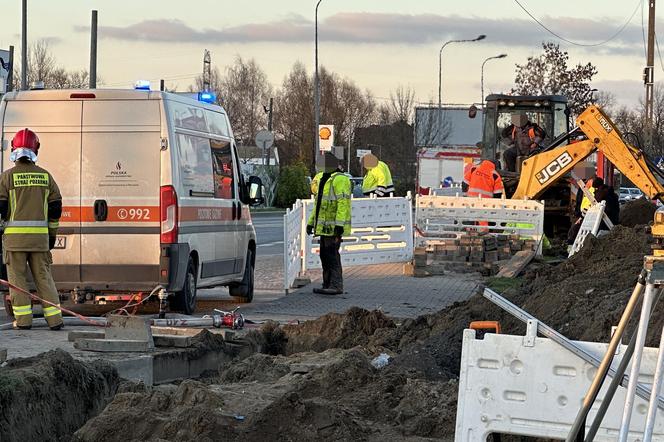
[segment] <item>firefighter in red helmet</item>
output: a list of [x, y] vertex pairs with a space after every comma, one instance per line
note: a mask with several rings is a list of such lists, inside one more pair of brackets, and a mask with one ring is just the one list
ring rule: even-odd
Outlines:
[[[49, 172], [36, 165], [40, 144], [38, 136], [28, 128], [18, 131], [12, 140], [10, 158], [16, 165], [12, 168], [7, 170], [0, 175], [0, 217], [6, 222], [2, 238], [3, 252], [3, 260], [6, 265], [9, 282], [22, 289], [27, 289], [27, 266], [29, 265], [38, 295], [50, 303], [43, 305], [43, 314], [48, 325], [53, 330], [59, 330], [63, 325], [62, 313], [59, 307], [59, 297], [51, 272], [52, 257], [50, 251], [54, 246], [58, 224], [62, 211], [62, 199], [58, 186]], [[32, 304], [29, 296], [10, 289], [10, 293], [14, 318], [14, 326], [19, 329], [30, 329], [32, 325]]]

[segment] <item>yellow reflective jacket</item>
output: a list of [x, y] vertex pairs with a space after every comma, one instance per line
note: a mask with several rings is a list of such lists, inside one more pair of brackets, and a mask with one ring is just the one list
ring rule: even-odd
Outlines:
[[369, 195], [373, 193], [380, 197], [385, 196], [389, 196], [390, 193], [394, 192], [394, 187], [390, 170], [388, 166], [383, 162], [379, 161], [377, 166], [368, 170], [363, 180], [362, 189], [364, 195]]
[[[308, 221], [308, 225], [314, 226], [314, 234], [320, 236], [334, 236], [334, 226], [342, 226], [344, 230], [343, 236], [348, 236], [351, 232], [351, 183], [348, 177], [340, 172], [334, 172], [325, 183], [323, 190], [319, 189], [319, 185], [323, 172], [316, 174], [312, 182], [311, 187], [315, 203], [311, 214]], [[320, 208], [317, 207], [320, 202]]]
[[[592, 205], [591, 201], [584, 195], [581, 203], [580, 210], [584, 215], [587, 211]], [[594, 195], [595, 191], [595, 187], [591, 187], [587, 190]]]
[[0, 200], [9, 201], [9, 213], [3, 237], [3, 250], [12, 251], [40, 252], [49, 250], [49, 235], [55, 236], [58, 226], [58, 219], [48, 219], [48, 204], [62, 199], [59, 189], [55, 181], [48, 171], [34, 164], [18, 161], [14, 167], [0, 174]]

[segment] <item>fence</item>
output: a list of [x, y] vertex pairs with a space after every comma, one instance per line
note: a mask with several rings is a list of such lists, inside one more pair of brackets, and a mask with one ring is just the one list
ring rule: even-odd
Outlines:
[[[351, 234], [344, 238], [340, 251], [343, 266], [352, 266], [411, 261], [413, 254], [413, 220], [411, 199], [407, 197], [391, 197], [389, 198], [360, 198], [351, 200]], [[284, 217], [284, 289], [289, 290], [297, 276], [307, 270], [320, 268], [318, 239], [304, 233], [307, 221], [313, 209], [314, 200], [298, 201]]]
[[[518, 200], [453, 196], [418, 196], [416, 203], [416, 227], [418, 236], [416, 242], [416, 246], [425, 246], [429, 244], [435, 244], [440, 239], [457, 237], [470, 230], [480, 230], [495, 234], [511, 233], [540, 241], [543, 235], [544, 217], [544, 203], [530, 200]], [[539, 252], [541, 254], [541, 243]]]
[[[475, 339], [475, 330], [465, 330], [463, 336], [455, 440], [464, 442], [483, 441], [491, 434], [509, 434], [565, 440], [596, 371], [596, 368], [550, 339], [533, 336], [519, 336], [486, 334], [483, 339]], [[595, 441], [616, 441], [620, 426], [626, 389], [619, 387], [596, 436]], [[635, 402], [629, 437], [630, 441], [641, 440], [648, 406], [646, 401], [637, 396]], [[658, 348], [645, 348], [639, 379], [640, 384], [652, 384]], [[606, 351], [607, 344], [575, 341], [577, 345], [601, 359]], [[658, 409], [653, 440], [664, 440], [664, 413]], [[601, 401], [604, 397], [609, 382], [605, 383], [588, 417], [588, 425], [593, 420]], [[624, 353], [626, 346], [620, 346], [613, 364], [618, 364]]]

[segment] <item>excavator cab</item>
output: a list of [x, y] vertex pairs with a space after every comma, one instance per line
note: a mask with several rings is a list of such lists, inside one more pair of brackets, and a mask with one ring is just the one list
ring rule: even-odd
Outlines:
[[546, 146], [557, 137], [569, 131], [569, 116], [566, 97], [554, 95], [538, 96], [517, 96], [498, 94], [492, 94], [487, 97], [485, 106], [482, 149], [483, 157], [499, 160], [504, 169], [503, 153], [509, 146], [509, 139], [502, 138], [503, 131], [512, 124], [512, 116], [517, 113], [525, 113], [529, 121], [535, 123], [546, 132], [546, 136], [541, 145]]

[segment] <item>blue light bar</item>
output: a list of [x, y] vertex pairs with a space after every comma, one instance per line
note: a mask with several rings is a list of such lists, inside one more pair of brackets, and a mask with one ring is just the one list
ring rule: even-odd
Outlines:
[[198, 101], [210, 104], [214, 104], [216, 101], [216, 94], [213, 92], [199, 92], [198, 95]]
[[145, 90], [150, 91], [150, 81], [148, 80], [137, 80], [134, 86], [135, 91], [136, 90]]

